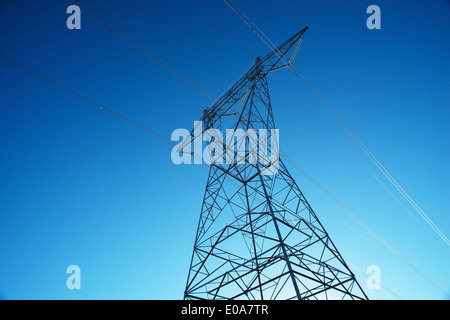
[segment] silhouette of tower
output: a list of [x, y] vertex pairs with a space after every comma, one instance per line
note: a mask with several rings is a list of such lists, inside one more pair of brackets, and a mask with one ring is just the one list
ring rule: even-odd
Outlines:
[[[190, 299], [368, 299], [304, 196], [280, 158], [275, 156], [278, 150], [278, 133], [275, 128], [266, 76], [271, 72], [287, 67], [293, 60], [300, 46], [306, 27], [265, 57], [256, 59], [249, 71], [239, 80], [210, 108], [205, 110], [201, 119], [203, 135], [209, 129], [234, 129], [234, 135], [228, 136], [223, 152], [216, 154], [216, 161], [211, 164], [195, 241], [184, 297]], [[197, 147], [199, 142], [198, 130], [194, 129], [189, 140]], [[256, 136], [251, 132], [266, 132]]]

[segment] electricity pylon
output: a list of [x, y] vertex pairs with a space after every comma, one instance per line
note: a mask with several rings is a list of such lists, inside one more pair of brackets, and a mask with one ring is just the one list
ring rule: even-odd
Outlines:
[[[233, 163], [225, 161], [216, 161], [211, 164], [195, 241], [191, 263], [184, 295], [186, 299], [368, 299], [364, 292], [280, 158], [268, 160], [267, 155], [255, 154], [252, 141], [268, 146], [269, 139], [272, 154], [278, 150], [277, 140], [266, 76], [271, 72], [290, 66], [299, 48], [307, 26], [265, 57], [256, 59], [249, 71], [239, 80], [210, 108], [205, 110], [201, 119], [203, 127], [202, 133], [211, 128], [241, 129], [246, 133], [266, 128], [267, 135], [257, 142], [251, 134], [231, 136], [223, 154], [233, 156]], [[197, 148], [199, 141], [195, 128], [191, 133], [190, 140]], [[243, 154], [236, 151], [241, 148], [245, 145]]]

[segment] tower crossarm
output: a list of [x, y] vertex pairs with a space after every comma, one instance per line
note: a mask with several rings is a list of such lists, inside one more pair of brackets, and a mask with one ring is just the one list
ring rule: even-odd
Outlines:
[[[309, 27], [305, 27], [283, 43], [280, 46], [263, 57], [257, 57], [249, 70], [238, 80], [234, 83], [232, 87], [217, 100], [211, 107], [204, 110], [201, 119], [203, 125], [202, 132], [214, 127], [222, 117], [233, 116], [237, 116], [249, 92], [261, 76], [261, 74], [266, 75], [271, 72], [276, 71], [289, 66], [293, 61], [298, 51], [302, 41], [302, 37]], [[191, 143], [196, 138], [195, 133], [199, 131], [194, 128], [191, 132], [191, 140], [186, 140], [186, 144]], [[184, 147], [181, 145], [179, 151]]]

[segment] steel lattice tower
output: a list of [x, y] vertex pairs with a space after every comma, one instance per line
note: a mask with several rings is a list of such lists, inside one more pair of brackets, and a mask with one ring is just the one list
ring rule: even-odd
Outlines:
[[[244, 156], [240, 158], [245, 163], [211, 163], [187, 282], [184, 299], [368, 299], [357, 280], [336, 248], [316, 215], [280, 158], [276, 164], [278, 169], [273, 175], [263, 170], [271, 170], [260, 154], [254, 162], [252, 148], [246, 147]], [[272, 151], [275, 146], [273, 134], [270, 130], [275, 128], [266, 76], [271, 72], [288, 66], [297, 54], [306, 27], [263, 58], [257, 58], [248, 72], [210, 108], [205, 110], [202, 118], [204, 131], [210, 128], [248, 129], [267, 129], [266, 145], [272, 139]], [[252, 141], [250, 136], [235, 137], [233, 146]], [[194, 129], [191, 134], [191, 141], [196, 141]], [[234, 150], [233, 156], [240, 157]]]

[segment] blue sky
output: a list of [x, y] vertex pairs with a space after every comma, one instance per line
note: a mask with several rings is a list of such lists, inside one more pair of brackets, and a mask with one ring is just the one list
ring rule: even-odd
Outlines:
[[[2, 62], [0, 66], [1, 149], [0, 168], [0, 299], [182, 299], [208, 171], [206, 166], [175, 166], [170, 159], [171, 147]], [[450, 5], [449, 1], [341, 1], [235, 0], [238, 4], [275, 44], [281, 43], [305, 26], [309, 26], [295, 64], [447, 237], [450, 233], [449, 111], [450, 99], [450, 45], [448, 41]], [[2, 0], [0, 4], [0, 53], [123, 115], [168, 138], [176, 128], [190, 128], [210, 101], [82, 12], [82, 30], [67, 30], [67, 1], [46, 1]], [[276, 125], [280, 130], [280, 148], [440, 288], [450, 293], [450, 249], [386, 180], [331, 117], [291, 72], [285, 70], [270, 75], [269, 84]], [[215, 95], [220, 95], [253, 61], [257, 54], [265, 55], [269, 50], [221, 0], [128, 1], [84, 0], [91, 8]], [[445, 295], [379, 243], [289, 164], [290, 171], [344, 258], [355, 267], [354, 271], [369, 299], [445, 299]], [[364, 273], [369, 265], [380, 266], [383, 290], [368, 290]], [[73, 263], [81, 267], [81, 290], [67, 290], [65, 269]], [[381, 7], [381, 30], [368, 30], [366, 9], [371, 3]], [[372, 171], [409, 210], [410, 214], [390, 196], [365, 167]]]

